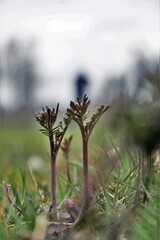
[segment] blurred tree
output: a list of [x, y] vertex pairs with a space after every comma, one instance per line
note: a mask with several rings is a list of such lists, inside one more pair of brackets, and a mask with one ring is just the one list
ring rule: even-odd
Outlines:
[[144, 101], [146, 99], [143, 99], [144, 93], [150, 97], [150, 100], [152, 103], [156, 101], [160, 100], [160, 88], [159, 69], [159, 64], [158, 59], [146, 59], [144, 55], [140, 55], [138, 58], [134, 68], [134, 71], [137, 77], [136, 84], [136, 88], [135, 93], [133, 97], [140, 100]]
[[[148, 59], [142, 55], [139, 55], [134, 65], [133, 69], [122, 78], [122, 77], [113, 78], [106, 85], [106, 97], [108, 97], [107, 93], [111, 92], [111, 98], [106, 100], [111, 104], [112, 108], [112, 115], [109, 123], [111, 128], [117, 132], [122, 133], [122, 138], [123, 138], [121, 142], [126, 148], [135, 146], [137, 148], [141, 151], [143, 155], [143, 159], [144, 184], [148, 190], [149, 185], [152, 181], [152, 172], [153, 162], [152, 153], [155, 148], [160, 144], [160, 126], [159, 122], [160, 116], [160, 89], [159, 68], [159, 64], [157, 59]], [[146, 194], [144, 194], [144, 200], [148, 199], [147, 198]], [[114, 84], [110, 82], [114, 80]]]
[[130, 71], [125, 73], [121, 76], [112, 76], [103, 87], [103, 92], [105, 93], [100, 95], [105, 97], [103, 99], [108, 101], [106, 102], [114, 102], [116, 106], [118, 104], [122, 104], [132, 102], [138, 103], [143, 102], [147, 102], [154, 103], [160, 100], [160, 87], [159, 70], [159, 66], [158, 59], [149, 59], [142, 54], [139, 54], [135, 62], [133, 67]]
[[33, 56], [33, 46], [34, 48], [33, 42], [29, 42], [25, 44], [24, 44], [16, 39], [11, 39], [7, 45], [4, 51], [5, 62], [6, 64], [5, 73], [9, 81], [9, 82], [13, 87], [15, 94], [15, 107], [21, 108], [22, 107], [29, 108], [33, 105], [34, 97], [34, 93], [35, 87], [37, 80], [38, 75], [36, 69], [36, 65], [35, 60]]

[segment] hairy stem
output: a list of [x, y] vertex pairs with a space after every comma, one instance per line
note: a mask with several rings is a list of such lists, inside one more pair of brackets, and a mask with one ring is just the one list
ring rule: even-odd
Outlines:
[[50, 137], [50, 152], [51, 170], [50, 174], [51, 180], [51, 203], [54, 211], [54, 215], [56, 221], [57, 219], [56, 204], [56, 154], [54, 152], [54, 145], [52, 137]]
[[89, 192], [89, 183], [88, 168], [88, 141], [87, 139], [83, 139], [83, 166], [84, 182], [84, 206], [87, 210], [89, 206], [89, 197], [90, 199]]
[[82, 207], [79, 215], [75, 222], [74, 221], [73, 227], [76, 228], [80, 225], [81, 221], [82, 223], [85, 217], [86, 217], [86, 213], [89, 207], [90, 200], [89, 187], [89, 181], [88, 164], [88, 137], [87, 139], [82, 128], [79, 129], [81, 129], [83, 149], [83, 169], [84, 185], [84, 199]]

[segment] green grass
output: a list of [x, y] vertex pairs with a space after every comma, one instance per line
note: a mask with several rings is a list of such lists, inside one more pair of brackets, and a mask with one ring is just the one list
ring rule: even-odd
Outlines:
[[[144, 189], [141, 185], [142, 173], [138, 167], [135, 167], [136, 163], [124, 147], [118, 150], [121, 156], [120, 165], [115, 164], [112, 158], [109, 161], [106, 151], [118, 145], [118, 140], [102, 126], [96, 128], [89, 144], [90, 175], [94, 183], [98, 184], [98, 189], [93, 195], [93, 200], [91, 206], [91, 213], [88, 213], [87, 222], [80, 232], [91, 235], [94, 228], [94, 234], [91, 239], [100, 240], [111, 239], [111, 233], [115, 232], [116, 226], [120, 222], [120, 232], [116, 234], [123, 235], [123, 231], [127, 229], [125, 232], [127, 240], [143, 239], [147, 240], [154, 239], [158, 239], [160, 223], [160, 216], [159, 175], [155, 175], [154, 184], [150, 189], [150, 197], [148, 202], [144, 203], [140, 200]], [[16, 209], [10, 204], [5, 195], [2, 186], [0, 186], [0, 240], [21, 239], [24, 234], [32, 234], [37, 228], [38, 217], [41, 216], [47, 220], [50, 200], [50, 175], [49, 171], [50, 167], [49, 160], [49, 153], [48, 139], [38, 132], [36, 128], [30, 129], [1, 129], [0, 146], [0, 182], [4, 181], [11, 185], [10, 194], [13, 201], [24, 213], [20, 215]], [[81, 194], [77, 193], [77, 188], [81, 189], [82, 183], [81, 143], [79, 133], [77, 128], [74, 126], [68, 130], [66, 137], [73, 134], [73, 138], [70, 151], [70, 155], [71, 173], [73, 181], [71, 185], [67, 180], [64, 159], [60, 150], [57, 161], [57, 198], [59, 204], [67, 194], [70, 198], [74, 193], [80, 200]], [[28, 169], [28, 162], [33, 156], [37, 156], [42, 159], [43, 165], [36, 168], [32, 166]], [[133, 202], [133, 195], [135, 197]]]

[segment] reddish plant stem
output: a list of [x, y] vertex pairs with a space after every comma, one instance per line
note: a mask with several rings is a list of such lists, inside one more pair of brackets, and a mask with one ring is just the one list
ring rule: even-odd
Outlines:
[[54, 152], [54, 145], [52, 137], [50, 137], [50, 152], [51, 170], [50, 174], [51, 180], [51, 203], [54, 211], [54, 215], [56, 221], [57, 219], [56, 204], [56, 154]]
[[79, 124], [79, 126], [82, 138], [83, 157], [83, 177], [84, 185], [83, 190], [84, 198], [82, 207], [80, 213], [78, 217], [74, 223], [73, 227], [76, 228], [84, 217], [86, 213], [86, 210], [88, 210], [90, 201], [89, 185], [89, 181], [88, 164], [88, 141], [89, 137], [87, 136], [86, 135], [82, 120], [81, 119], [81, 124]]
[[87, 209], [88, 209], [89, 205], [90, 194], [89, 193], [89, 181], [88, 166], [88, 140], [85, 136], [85, 138], [83, 138], [83, 166], [84, 182], [84, 208]]

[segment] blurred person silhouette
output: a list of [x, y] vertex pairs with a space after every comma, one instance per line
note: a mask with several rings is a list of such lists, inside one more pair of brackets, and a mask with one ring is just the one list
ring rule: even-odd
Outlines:
[[75, 79], [75, 93], [77, 98], [78, 96], [80, 100], [82, 99], [84, 94], [86, 93], [88, 85], [89, 85], [89, 81], [87, 75], [84, 73], [78, 73]]

